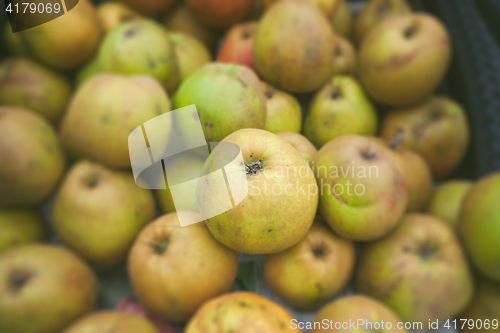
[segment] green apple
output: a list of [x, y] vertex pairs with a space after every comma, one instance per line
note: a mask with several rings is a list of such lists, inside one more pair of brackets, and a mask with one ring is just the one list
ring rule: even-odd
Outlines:
[[300, 134], [292, 132], [281, 132], [275, 134], [294, 147], [308, 163], [311, 167], [313, 165], [312, 163], [318, 151], [316, 148], [307, 138]]
[[97, 13], [102, 27], [104, 32], [107, 33], [114, 28], [119, 25], [125, 22], [135, 19], [144, 17], [141, 14], [126, 5], [122, 2], [118, 1], [106, 1], [100, 3], [97, 7]]
[[330, 140], [347, 134], [374, 135], [377, 129], [377, 117], [375, 109], [359, 84], [354, 78], [347, 76], [335, 76], [317, 93], [314, 96], [310, 104], [304, 123], [303, 134], [319, 149]]
[[435, 216], [450, 224], [453, 228], [457, 228], [461, 209], [464, 198], [469, 190], [473, 185], [472, 181], [462, 180], [451, 180], [440, 183], [436, 186], [432, 192], [426, 211], [427, 213]]
[[188, 76], [199, 68], [211, 61], [211, 56], [207, 48], [199, 41], [196, 38], [184, 33], [178, 32], [169, 34], [170, 40], [174, 49], [177, 61], [179, 73], [179, 82], [183, 82]]
[[354, 76], [357, 72], [357, 56], [356, 51], [354, 47], [350, 41], [346, 39], [336, 35], [335, 42], [335, 48], [333, 58], [334, 65], [333, 66], [333, 76], [340, 75], [350, 75]]
[[62, 332], [64, 333], [80, 333], [105, 332], [128, 333], [158, 333], [158, 331], [153, 324], [139, 315], [107, 310], [109, 311], [104, 311], [94, 312], [87, 315], [73, 323]]
[[29, 54], [28, 50], [24, 44], [20, 34], [13, 32], [10, 23], [6, 23], [4, 27], [3, 32], [2, 39], [5, 44], [6, 48], [12, 56], [25, 56]]
[[272, 133], [287, 132], [293, 132], [300, 133], [302, 125], [302, 113], [300, 105], [296, 98], [292, 95], [280, 90], [265, 82], [261, 81], [263, 91], [265, 96], [267, 109], [264, 129]]
[[38, 209], [32, 208], [27, 208], [5, 209], [0, 209], [0, 229], [2, 232], [0, 235], [0, 252], [12, 247], [31, 243], [40, 242], [45, 238], [45, 224], [41, 213]]

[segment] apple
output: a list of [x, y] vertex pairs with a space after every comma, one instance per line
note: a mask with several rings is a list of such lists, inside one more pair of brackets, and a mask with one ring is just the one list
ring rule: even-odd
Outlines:
[[75, 333], [106, 332], [129, 333], [158, 333], [158, 331], [154, 326], [154, 325], [147, 320], [135, 314], [112, 311], [106, 311], [93, 312], [87, 315], [73, 323], [62, 332], [65, 333]]
[[142, 227], [155, 218], [155, 207], [154, 198], [151, 191], [137, 186], [131, 172], [112, 170], [93, 162], [82, 160], [73, 165], [66, 175], [56, 195], [52, 208], [52, 223], [54, 230], [61, 240], [93, 265], [105, 268], [114, 267], [124, 262], [129, 249]]
[[0, 331], [12, 333], [38, 332], [43, 333], [60, 332], [69, 324], [92, 310], [95, 306], [96, 296], [97, 279], [91, 270], [76, 256], [71, 252], [61, 247], [50, 245], [23, 245], [0, 253], [0, 307]]
[[230, 63], [234, 63], [247, 66], [253, 70], [256, 71], [253, 59], [253, 51], [254, 37], [258, 27], [258, 22], [252, 21], [253, 22], [248, 22], [237, 24], [228, 30], [218, 51], [217, 56], [217, 61]]
[[353, 38], [356, 44], [360, 45], [364, 37], [380, 23], [390, 18], [405, 15], [412, 13], [412, 9], [406, 0], [368, 0], [361, 9], [354, 23], [353, 32]]
[[18, 57], [13, 58], [8, 58], [0, 62], [0, 104], [23, 107], [32, 110], [41, 115], [54, 124], [57, 124], [65, 111], [70, 98], [71, 90], [70, 84], [63, 76], [56, 72], [42, 66], [26, 58]]
[[500, 243], [497, 238], [500, 233], [500, 216], [498, 213], [498, 199], [500, 196], [500, 172], [494, 172], [483, 177], [475, 184], [469, 190], [463, 200], [458, 226], [459, 233], [463, 241], [466, 250], [474, 266], [485, 276], [497, 282], [500, 282]]
[[[135, 294], [148, 311], [165, 319], [170, 322], [183, 322], [189, 319], [202, 303], [221, 294], [230, 290], [236, 276], [238, 264], [236, 252], [217, 242], [211, 235], [203, 223], [199, 223], [181, 227], [176, 212], [161, 216], [149, 225], [145, 227], [137, 237], [128, 257], [128, 272]], [[184, 217], [196, 219], [198, 213], [190, 212], [182, 212]]]
[[78, 89], [83, 83], [84, 82], [91, 77], [100, 72], [97, 61], [98, 60], [94, 58], [81, 67], [79, 69], [76, 73], [74, 79], [76, 89]]
[[[252, 254], [263, 254], [274, 253], [287, 249], [300, 241], [307, 233], [316, 214], [318, 198], [318, 189], [313, 173], [307, 162], [298, 151], [275, 134], [260, 129], [242, 129], [226, 137], [212, 152], [212, 158], [206, 162], [202, 174], [207, 176], [198, 181], [197, 193], [198, 205], [201, 213], [208, 218], [206, 223], [213, 236], [221, 243], [237, 251]], [[225, 157], [225, 146], [221, 143], [232, 143], [240, 148], [244, 166], [236, 161], [223, 168], [230, 177], [232, 197], [241, 199], [222, 214], [217, 215], [221, 206], [225, 204], [227, 196], [226, 186], [218, 186], [218, 178], [209, 176], [215, 174], [212, 165], [223, 164], [218, 156]]]
[[336, 36], [335, 41], [335, 47], [333, 57], [333, 61], [334, 63], [332, 76], [342, 75], [355, 75], [357, 71], [357, 57], [355, 49], [351, 42], [348, 40], [339, 36]]
[[177, 0], [119, 0], [123, 3], [137, 11], [147, 15], [160, 13], [169, 9]]
[[387, 235], [396, 227], [407, 208], [407, 190], [403, 177], [391, 159], [379, 145], [374, 138], [356, 135], [345, 135], [330, 141], [320, 149], [314, 160], [314, 174], [317, 180], [320, 191], [319, 206], [319, 212], [336, 234], [346, 239], [358, 241], [372, 241]]
[[29, 53], [20, 35], [20, 34], [13, 32], [10, 23], [6, 23], [4, 27], [1, 40], [5, 43], [5, 46], [9, 53], [14, 56], [27, 56]]
[[335, 76], [319, 91], [315, 94], [309, 106], [304, 122], [303, 134], [319, 149], [326, 143], [331, 140], [338, 137], [349, 134], [368, 135], [374, 135], [377, 129], [377, 115], [375, 109], [359, 84], [354, 78], [347, 76]]
[[332, 332], [337, 322], [342, 325], [345, 322], [349, 323], [354, 322], [360, 325], [355, 328], [342, 329], [341, 331], [355, 333], [367, 333], [375, 331], [380, 332], [390, 332], [407, 333], [408, 331], [402, 327], [402, 322], [398, 315], [393, 312], [389, 307], [375, 299], [365, 295], [353, 294], [338, 298], [325, 306], [317, 313], [312, 321], [314, 323], [326, 323], [327, 326], [321, 327], [317, 324], [307, 331], [310, 333], [322, 332], [329, 328]]
[[281, 132], [275, 134], [294, 147], [308, 163], [311, 167], [314, 159], [318, 151], [314, 146], [307, 138], [300, 134], [292, 132]]
[[249, 15], [253, 8], [254, 0], [187, 0], [186, 2], [193, 13], [201, 22], [213, 28], [224, 29], [229, 27], [245, 19]]
[[472, 181], [464, 180], [451, 180], [438, 184], [433, 190], [429, 202], [426, 209], [427, 213], [437, 217], [450, 224], [453, 228], [457, 228], [461, 209], [464, 198], [469, 190], [473, 185]]
[[422, 13], [394, 17], [386, 20], [376, 26], [363, 40], [360, 46], [358, 57], [358, 69], [359, 77], [368, 94], [375, 100], [383, 104], [394, 106], [408, 106], [422, 101], [433, 93], [442, 79], [448, 66], [451, 54], [451, 40], [445, 27], [438, 19], [428, 14]]
[[296, 332], [289, 327], [292, 318], [288, 312], [279, 305], [255, 293], [241, 291], [229, 293], [212, 299], [202, 305], [190, 320], [185, 329], [185, 333], [218, 333], [222, 330], [229, 332], [264, 332], [268, 333], [287, 332]]
[[65, 158], [53, 127], [39, 115], [26, 109], [12, 106], [0, 106], [0, 156], [2, 156], [2, 163], [0, 163], [0, 206], [19, 206], [39, 204], [47, 198], [55, 188], [65, 169]]
[[122, 2], [116, 1], [107, 1], [105, 2], [101, 2], [97, 7], [97, 13], [99, 17], [100, 22], [105, 33], [107, 33], [114, 28], [124, 22], [138, 18], [144, 17], [138, 12], [128, 6]]
[[170, 40], [173, 46], [177, 62], [179, 73], [179, 82], [183, 82], [190, 74], [211, 61], [211, 56], [207, 48], [199, 41], [195, 38], [185, 33], [178, 32], [169, 34]]
[[395, 110], [385, 115], [381, 124], [380, 135], [387, 140], [391, 139], [398, 130], [403, 132], [402, 146], [413, 150], [421, 154], [429, 165], [435, 178], [442, 178], [448, 175], [458, 166], [465, 154], [469, 140], [469, 131], [465, 113], [459, 104], [447, 97], [435, 96], [420, 104], [407, 108]]
[[31, 208], [22, 208], [10, 209], [2, 208], [0, 211], [0, 229], [2, 232], [0, 235], [0, 252], [12, 247], [31, 243], [40, 242], [45, 238], [45, 227], [42, 215], [39, 209]]
[[286, 132], [294, 132], [299, 133], [302, 126], [302, 113], [300, 104], [294, 96], [278, 89], [263, 81], [261, 81], [262, 90], [263, 90], [266, 101], [266, 113], [265, 130], [273, 133]]
[[356, 280], [357, 291], [367, 294], [380, 300], [389, 306], [401, 316], [403, 320], [412, 322], [419, 321], [423, 322], [447, 319], [458, 314], [466, 307], [472, 296], [473, 286], [471, 274], [465, 257], [455, 233], [451, 227], [444, 222], [432, 216], [412, 213], [405, 216], [397, 229], [386, 237], [365, 246], [360, 258]]
[[278, 253], [266, 255], [263, 264], [263, 277], [270, 289], [277, 295], [295, 308], [301, 310], [312, 310], [319, 306], [339, 293], [349, 281], [353, 271], [355, 260], [355, 248], [353, 243], [336, 236], [324, 222], [322, 218], [318, 216], [306, 236], [298, 243], [290, 248]]

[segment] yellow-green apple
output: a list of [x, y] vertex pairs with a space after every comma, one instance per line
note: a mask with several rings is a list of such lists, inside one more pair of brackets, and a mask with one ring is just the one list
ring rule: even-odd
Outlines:
[[218, 333], [222, 331], [233, 332], [255, 332], [278, 333], [296, 332], [290, 328], [291, 316], [286, 310], [279, 305], [255, 293], [241, 291], [229, 293], [212, 299], [202, 305], [190, 320], [185, 330], [185, 333]]
[[255, 68], [253, 58], [253, 51], [254, 37], [258, 27], [258, 22], [253, 21], [238, 24], [233, 26], [226, 34], [217, 54], [217, 61], [230, 63], [234, 63], [247, 66], [255, 71]]
[[227, 28], [245, 19], [249, 15], [253, 8], [254, 0], [187, 0], [186, 2], [193, 13], [202, 23], [214, 28], [223, 29]]
[[[181, 154], [177, 154], [164, 161], [166, 170], [169, 170], [169, 177], [179, 183], [192, 180], [200, 177], [202, 168], [206, 159], [190, 152], [186, 152]], [[174, 201], [169, 187], [167, 183], [166, 189], [161, 189], [155, 190], [155, 195], [160, 209], [162, 213], [176, 212]], [[183, 209], [196, 212], [198, 209], [196, 197], [196, 187], [187, 187], [184, 191], [176, 193], [176, 200], [182, 202]], [[164, 181], [163, 174], [161, 181]]]
[[69, 324], [92, 310], [95, 305], [97, 279], [91, 270], [76, 256], [71, 252], [61, 247], [50, 245], [23, 245], [0, 253], [0, 314], [0, 331], [12, 333], [41, 332], [40, 333], [60, 332]]
[[494, 172], [483, 177], [470, 189], [463, 200], [459, 220], [458, 229], [466, 250], [474, 266], [485, 276], [497, 282], [500, 282], [500, 244], [498, 236], [500, 233], [500, 215], [498, 212], [498, 206], [500, 195], [500, 172]]
[[6, 23], [3, 30], [2, 40], [6, 48], [11, 55], [16, 56], [27, 56], [29, 53], [20, 35], [20, 34], [13, 32], [10, 23]]
[[426, 209], [426, 213], [433, 215], [450, 224], [453, 228], [457, 228], [463, 201], [466, 194], [473, 185], [472, 181], [464, 180], [451, 180], [438, 184], [433, 190], [429, 202]]
[[405, 15], [412, 13], [412, 10], [406, 0], [369, 0], [362, 8], [355, 20], [353, 28], [353, 39], [357, 45], [360, 45], [364, 37], [380, 23], [390, 18]]
[[[198, 207], [203, 215], [209, 217], [206, 223], [213, 236], [220, 242], [237, 251], [253, 254], [265, 254], [279, 252], [292, 246], [305, 236], [311, 225], [316, 214], [318, 198], [318, 188], [313, 173], [307, 162], [298, 151], [275, 134], [260, 129], [242, 129], [226, 137], [221, 143], [231, 143], [237, 145], [241, 151], [242, 162], [237, 161], [229, 164], [224, 168], [234, 181], [231, 186], [232, 198], [242, 198], [239, 203], [222, 214], [216, 215], [228, 194], [225, 186], [217, 186], [218, 177], [213, 177], [217, 160], [213, 158], [205, 163], [202, 174], [207, 176], [198, 181], [197, 193]], [[219, 145], [212, 152], [212, 156], [219, 154], [224, 145]], [[214, 160], [213, 164], [208, 162]]]
[[265, 130], [273, 133], [286, 132], [294, 132], [299, 133], [302, 125], [302, 113], [300, 105], [296, 98], [292, 95], [280, 90], [261, 80], [262, 89], [264, 93], [267, 108], [266, 113]]
[[105, 311], [93, 312], [81, 318], [62, 331], [62, 333], [91, 333], [104, 332], [127, 333], [158, 333], [158, 331], [152, 323], [145, 319], [135, 314], [112, 311]]
[[23, 43], [32, 55], [38, 60], [56, 68], [66, 70], [73, 69], [83, 64], [91, 58], [97, 49], [99, 45], [102, 33], [102, 28], [95, 8], [91, 1], [87, 0], [80, 0], [76, 4], [70, 11], [52, 20], [37, 26], [19, 32], [23, 40]]
[[449, 98], [437, 96], [431, 98], [420, 104], [407, 108], [395, 110], [385, 115], [381, 124], [380, 135], [387, 140], [391, 139], [397, 131], [403, 130], [402, 146], [414, 150], [423, 156], [431, 168], [434, 177], [443, 178], [456, 168], [465, 154], [469, 140], [469, 131], [464, 111], [459, 104]]
[[[405, 333], [409, 332], [404, 328], [402, 321], [396, 313], [384, 304], [377, 300], [365, 295], [354, 294], [352, 295], [344, 296], [331, 302], [322, 308], [315, 316], [312, 323], [308, 323], [311, 327], [304, 327], [309, 328], [308, 332], [311, 333], [323, 332], [327, 330], [333, 331], [337, 322], [344, 326], [344, 322], [349, 324], [341, 329], [337, 326], [336, 330], [344, 332], [361, 333], [369, 333], [375, 331], [383, 333]], [[356, 325], [349, 325], [354, 322]], [[318, 321], [321, 325], [316, 324]]]
[[54, 124], [57, 124], [66, 109], [67, 104], [70, 98], [71, 90], [70, 84], [63, 76], [56, 72], [42, 66], [26, 58], [18, 57], [5, 59], [0, 64], [0, 104], [23, 107], [34, 111], [41, 115]]
[[177, 0], [119, 0], [123, 3], [137, 11], [147, 15], [160, 13], [165, 11], [169, 9]]
[[[217, 242], [210, 234], [205, 225], [201, 223], [180, 227], [180, 222], [176, 213], [171, 213], [162, 216], [144, 228], [138, 236], [129, 254], [128, 263], [128, 272], [135, 293], [147, 310], [171, 322], [183, 322], [189, 319], [202, 303], [221, 294], [230, 290], [236, 276], [238, 263], [236, 252]], [[191, 212], [181, 212], [188, 218], [197, 218], [197, 213]]]
[[48, 197], [55, 188], [65, 169], [65, 158], [56, 134], [53, 128], [44, 118], [30, 110], [17, 107], [6, 106], [0, 108], [0, 155], [2, 159], [0, 166], [0, 206], [32, 205], [40, 203]]
[[173, 101], [175, 109], [195, 104], [198, 113], [178, 118], [178, 125], [186, 142], [195, 139], [191, 134], [194, 128], [198, 128], [201, 124], [207, 142], [219, 142], [231, 133], [244, 128], [258, 128], [263, 129], [265, 124], [266, 110], [265, 99], [258, 78], [252, 70], [245, 66], [220, 63], [210, 63], [191, 74], [181, 85], [175, 95]]
[[179, 71], [178, 64], [174, 49], [167, 30], [162, 26], [154, 21], [149, 19], [136, 19], [136, 20], [125, 22], [109, 32], [102, 41], [97, 57], [97, 65], [101, 71], [118, 74], [129, 75], [147, 75], [153, 77], [158, 80], [169, 93], [173, 93], [179, 84]]
[[318, 151], [314, 146], [307, 138], [302, 135], [298, 133], [290, 132], [281, 132], [275, 134], [286, 142], [293, 146], [302, 156], [308, 163], [311, 167], [314, 159]]
[[[67, 150], [81, 152], [77, 155], [85, 155], [107, 166], [119, 168], [130, 168], [130, 161], [128, 143], [128, 138], [132, 130], [146, 121], [171, 110], [170, 100], [161, 86], [154, 78], [143, 76], [131, 77], [109, 74], [96, 74], [83, 83], [73, 96], [68, 109], [61, 123], [60, 134], [61, 140]], [[147, 137], [152, 142], [163, 142], [165, 146], [169, 143], [162, 137], [155, 138]]]
[[266, 255], [263, 264], [263, 277], [270, 289], [277, 295], [295, 308], [301, 310], [310, 310], [314, 309], [335, 296], [345, 287], [351, 277], [355, 261], [355, 248], [353, 243], [335, 235], [325, 223], [322, 218], [318, 216], [307, 234], [300, 242], [288, 249], [278, 253]]
[[193, 36], [203, 43], [209, 50], [213, 50], [216, 45], [219, 36], [217, 32], [214, 30], [205, 26], [197, 20], [189, 8], [185, 3], [181, 3], [174, 8], [163, 18], [162, 22], [167, 29], [171, 31], [180, 32]]
[[403, 177], [391, 159], [387, 154], [372, 137], [353, 135], [348, 135], [331, 140], [320, 149], [314, 160], [314, 174], [317, 180], [320, 193], [319, 204], [319, 212], [336, 234], [347, 239], [359, 241], [372, 241], [390, 233], [397, 225], [407, 208], [407, 190]]
[[387, 19], [375, 27], [362, 41], [358, 55], [358, 71], [359, 77], [368, 94], [375, 100], [383, 104], [394, 106], [408, 106], [422, 101], [433, 93], [442, 79], [448, 66], [451, 54], [451, 40], [445, 27], [438, 19], [428, 14], [421, 13], [400, 16]]
[[3, 251], [11, 247], [38, 242], [41, 242], [45, 237], [45, 227], [42, 215], [39, 209], [31, 208], [12, 208], [10, 209], [4, 208], [0, 210], [0, 229], [2, 232], [0, 235], [0, 251]]
[[336, 36], [335, 41], [335, 45], [333, 57], [333, 76], [340, 75], [355, 75], [357, 71], [357, 57], [356, 52], [354, 47], [350, 41], [340, 36]]
[[102, 27], [104, 32], [106, 33], [122, 23], [130, 20], [143, 17], [140, 13], [134, 10], [125, 4], [121, 2], [117, 1], [106, 1], [100, 3], [97, 7], [97, 13]]
[[93, 265], [105, 268], [114, 267], [124, 262], [129, 249], [140, 230], [155, 218], [155, 204], [152, 192], [136, 185], [132, 173], [128, 171], [116, 171], [86, 160], [82, 160], [73, 165], [66, 175], [56, 195], [52, 208], [52, 216], [53, 228], [61, 240]]
[[334, 54], [334, 34], [325, 17], [317, 7], [309, 1], [296, 0], [278, 1], [266, 11], [260, 22], [255, 37], [253, 55], [255, 66], [259, 74], [264, 80], [281, 89], [293, 92], [308, 92], [316, 90], [326, 83], [333, 71], [332, 55]]
[[319, 149], [326, 143], [331, 140], [338, 137], [349, 134], [368, 135], [375, 135], [377, 128], [377, 115], [375, 109], [359, 84], [354, 78], [347, 76], [335, 76], [319, 91], [315, 94], [310, 104], [304, 121], [303, 134]]
[[498, 329], [500, 317], [500, 284], [488, 280], [477, 276], [476, 280], [474, 296], [467, 307], [457, 318], [457, 323], [460, 323], [461, 331], [464, 332], [479, 333], [489, 329]]
[[446, 319], [454, 316], [464, 310], [471, 298], [473, 290], [472, 277], [465, 257], [454, 230], [446, 223], [429, 215], [412, 213], [405, 216], [397, 229], [386, 237], [370, 244], [366, 245], [360, 257], [356, 280], [357, 290], [377, 298], [389, 306], [401, 316], [404, 321], [419, 321], [423, 322]]
[[211, 56], [205, 45], [204, 45], [194, 37], [184, 33], [177, 32], [169, 34], [170, 40], [173, 46], [177, 62], [179, 73], [179, 82], [183, 82], [188, 76], [199, 68], [211, 61]]

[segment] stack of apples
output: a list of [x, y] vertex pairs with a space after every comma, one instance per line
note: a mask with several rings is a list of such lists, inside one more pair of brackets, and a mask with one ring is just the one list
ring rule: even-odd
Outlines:
[[[15, 34], [5, 26], [1, 48], [8, 49], [9, 57], [0, 61], [0, 333], [177, 332], [295, 332], [299, 325], [288, 310], [312, 312], [312, 321], [301, 326], [311, 332], [327, 331], [313, 322], [388, 321], [395, 328], [398, 322], [435, 322], [457, 317], [497, 326], [500, 315], [500, 172], [494, 172], [474, 181], [449, 178], [465, 157], [470, 139], [466, 111], [452, 98], [435, 93], [451, 62], [452, 42], [445, 26], [431, 14], [413, 11], [405, 0], [368, 0], [355, 16], [346, 0], [139, 0], [104, 1], [96, 5], [89, 0], [80, 0], [73, 9], [53, 20]], [[220, 215], [221, 191], [206, 176], [215, 172], [214, 157], [205, 158], [191, 151], [160, 161], [171, 177], [198, 180], [195, 191], [174, 196], [168, 185], [151, 190], [136, 185], [129, 154], [129, 134], [149, 120], [194, 104], [197, 111], [158, 133], [148, 132], [147, 143], [167, 148], [164, 132], [177, 130], [189, 141], [200, 126], [206, 141], [238, 145], [243, 162], [231, 166], [228, 175], [241, 175], [245, 181], [231, 184], [232, 197], [244, 192], [242, 199]], [[139, 311], [120, 304], [115, 310], [95, 308], [100, 274], [125, 267]], [[238, 272], [238, 253], [264, 255], [261, 277], [285, 307], [251, 291], [231, 291]], [[176, 205], [182, 199], [184, 216], [205, 221], [181, 227]], [[335, 298], [349, 287], [355, 293]]]

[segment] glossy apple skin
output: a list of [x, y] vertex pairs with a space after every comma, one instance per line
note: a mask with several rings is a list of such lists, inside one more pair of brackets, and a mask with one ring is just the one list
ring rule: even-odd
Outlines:
[[451, 40], [446, 29], [442, 23], [429, 14], [410, 14], [396, 17], [386, 20], [375, 27], [363, 40], [360, 46], [358, 58], [358, 71], [360, 80], [367, 92], [372, 98], [380, 103], [391, 106], [408, 106], [423, 101], [433, 93], [442, 79], [448, 67], [451, 54]]
[[485, 276], [497, 282], [500, 282], [500, 243], [497, 238], [500, 233], [500, 215], [498, 212], [498, 199], [500, 196], [500, 172], [495, 172], [481, 178], [468, 192], [463, 201], [459, 222], [458, 229], [464, 243], [466, 251], [475, 267]]
[[407, 208], [407, 190], [403, 177], [389, 157], [378, 145], [373, 138], [355, 135], [346, 135], [330, 141], [320, 149], [314, 160], [313, 170], [320, 189], [319, 212], [335, 233], [344, 238], [357, 241], [373, 241], [388, 234], [396, 227]]
[[389, 141], [399, 129], [403, 129], [403, 137], [402, 146], [413, 150], [421, 154], [430, 166], [433, 176], [438, 179], [442, 178], [450, 174], [459, 164], [462, 160], [468, 147], [470, 134], [465, 113], [461, 106], [456, 102], [446, 97], [435, 96], [415, 106], [394, 110], [386, 114], [381, 123], [380, 136]]
[[301, 131], [302, 123], [302, 113], [300, 104], [294, 96], [278, 89], [263, 81], [261, 81], [262, 89], [265, 97], [267, 110], [266, 111], [266, 121], [264, 129], [272, 133], [287, 132], [294, 132], [298, 133]]
[[245, 19], [250, 13], [252, 11], [254, 0], [186, 0], [187, 4], [194, 14], [200, 21], [208, 26], [219, 29], [225, 29]]
[[104, 311], [94, 312], [87, 315], [77, 321], [65, 329], [62, 333], [77, 333], [100, 332], [141, 333], [158, 333], [157, 329], [147, 320], [135, 314], [116, 312], [117, 311]]
[[426, 210], [427, 213], [435, 216], [449, 223], [455, 230], [458, 226], [459, 219], [463, 201], [467, 193], [473, 184], [471, 181], [463, 180], [450, 180], [439, 184], [434, 188], [428, 204]]
[[163, 318], [168, 321], [176, 323], [188, 320], [198, 308], [206, 301], [230, 290], [236, 276], [237, 268], [237, 257], [236, 252], [217, 242], [210, 234], [203, 222], [181, 227], [176, 212], [161, 216], [143, 229], [138, 236], [129, 254], [128, 263], [128, 273], [136, 295], [148, 311]]
[[302, 156], [307, 162], [311, 165], [318, 151], [314, 145], [305, 137], [299, 133], [289, 132], [281, 132], [275, 134], [285, 141], [292, 145]]
[[473, 280], [466, 259], [456, 235], [452, 228], [444, 222], [429, 215], [412, 213], [405, 216], [397, 229], [385, 238], [367, 245], [363, 250], [360, 258], [356, 281], [357, 290], [380, 300], [390, 307], [406, 321], [419, 321], [423, 322], [448, 319], [458, 314], [466, 307], [472, 296], [473, 290]]
[[61, 332], [63, 328], [82, 316], [90, 312], [95, 306], [97, 290], [97, 280], [93, 272], [75, 254], [64, 248], [58, 246], [41, 244], [39, 245], [27, 245], [13, 248], [4, 252], [0, 253], [0, 285], [0, 331], [12, 333], [37, 332], [44, 333]]
[[2, 232], [0, 235], [0, 252], [12, 247], [27, 244], [44, 241], [46, 233], [43, 217], [40, 210], [35, 208], [14, 208], [10, 209], [2, 208], [0, 211], [0, 229]]
[[297, 331], [290, 328], [291, 315], [283, 308], [279, 305], [255, 293], [247, 292], [232, 292], [212, 299], [201, 306], [190, 320], [185, 330], [186, 333], [217, 333], [229, 328], [231, 330], [235, 332], [247, 332], [251, 333], [266, 332], [270, 333], [287, 332], [291, 333]]
[[247, 66], [256, 72], [253, 59], [253, 52], [254, 36], [258, 27], [258, 22], [247, 22], [245, 23], [241, 23], [234, 26], [227, 32], [217, 54], [217, 61], [231, 63], [241, 64]]
[[[402, 322], [401, 318], [391, 309], [381, 302], [365, 295], [353, 294], [352, 295], [344, 296], [337, 299], [324, 306], [314, 317], [313, 322], [323, 322], [323, 320], [332, 321], [334, 326], [336, 322], [357, 322], [358, 318], [364, 320], [364, 322], [378, 323], [385, 322], [384, 328], [377, 331], [389, 333], [390, 332], [405, 333], [409, 332], [405, 329], [397, 329], [398, 322]], [[343, 329], [342, 332], [363, 333], [368, 333], [374, 330], [361, 325], [359, 330], [353, 329]], [[308, 333], [324, 332], [325, 329], [312, 328]], [[386, 329], [387, 323], [392, 323], [392, 329]]]
[[303, 310], [311, 310], [316, 308], [339, 293], [346, 285], [350, 279], [353, 271], [355, 259], [355, 248], [353, 243], [335, 235], [321, 217], [317, 216], [311, 228], [307, 234], [299, 243], [284, 251], [274, 254], [266, 255], [263, 266], [263, 273], [264, 279], [272, 291], [296, 309]]

